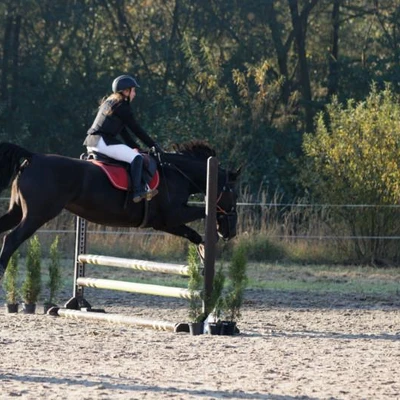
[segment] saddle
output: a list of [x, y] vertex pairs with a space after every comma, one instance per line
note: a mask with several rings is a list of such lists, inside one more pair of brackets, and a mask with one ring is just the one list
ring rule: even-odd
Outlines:
[[[97, 152], [90, 152], [83, 158], [101, 168], [106, 175], [113, 186], [118, 189], [128, 191], [131, 186], [130, 181], [129, 164], [125, 162], [119, 161]], [[157, 161], [147, 153], [142, 153], [143, 157], [143, 179], [152, 190], [157, 188], [160, 182], [159, 173], [157, 169]]]

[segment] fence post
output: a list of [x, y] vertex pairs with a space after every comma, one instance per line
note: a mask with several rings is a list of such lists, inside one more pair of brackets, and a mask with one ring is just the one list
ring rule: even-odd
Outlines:
[[203, 311], [206, 316], [213, 310], [208, 310], [208, 301], [212, 294], [215, 269], [215, 262], [216, 232], [216, 217], [217, 201], [218, 179], [218, 160], [214, 157], [209, 157], [207, 164], [207, 176], [206, 199], [206, 204], [205, 237], [204, 271], [204, 288]]

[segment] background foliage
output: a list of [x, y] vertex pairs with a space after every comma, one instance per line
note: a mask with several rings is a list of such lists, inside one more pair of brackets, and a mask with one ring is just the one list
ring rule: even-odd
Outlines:
[[399, 0], [374, 1], [370, 0], [300, 0], [260, 1], [212, 0], [205, 2], [178, 0], [3, 0], [0, 4], [0, 139], [16, 142], [36, 151], [78, 156], [83, 150], [82, 144], [85, 134], [93, 119], [99, 99], [109, 92], [112, 79], [120, 73], [134, 73], [142, 85], [134, 106], [139, 121], [163, 146], [193, 138], [206, 138], [218, 149], [221, 160], [226, 164], [246, 164], [243, 182], [253, 194], [266, 185], [272, 192], [279, 191], [290, 197], [298, 194], [297, 171], [289, 161], [291, 157], [300, 155], [303, 132], [314, 132], [313, 119], [335, 95], [340, 102], [366, 99], [372, 81], [377, 82], [377, 88], [383, 88], [383, 82], [392, 82], [394, 93], [398, 92], [400, 79]]
[[26, 274], [21, 290], [23, 299], [26, 304], [36, 304], [41, 290], [41, 245], [37, 234], [29, 239], [26, 260]]
[[[383, 237], [399, 236], [398, 209], [391, 207], [399, 202], [400, 194], [400, 167], [398, 161], [400, 142], [400, 100], [389, 87], [379, 93], [375, 84], [365, 101], [356, 103], [352, 99], [344, 107], [335, 98], [327, 108], [327, 112], [319, 115], [315, 134], [305, 134], [303, 146], [305, 154], [302, 176], [305, 185], [320, 203], [339, 205], [331, 213], [337, 226], [337, 233], [347, 231], [356, 238], [354, 242], [358, 258], [368, 262], [377, 262], [393, 255], [397, 244], [390, 240], [382, 240]], [[365, 204], [364, 208], [339, 207], [350, 204]]]

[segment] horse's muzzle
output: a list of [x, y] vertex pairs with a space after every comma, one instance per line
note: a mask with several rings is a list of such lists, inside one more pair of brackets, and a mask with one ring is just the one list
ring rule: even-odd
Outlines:
[[217, 226], [218, 234], [226, 241], [230, 240], [236, 236], [237, 214], [235, 213], [226, 213], [222, 214], [217, 215], [217, 222], [218, 222]]

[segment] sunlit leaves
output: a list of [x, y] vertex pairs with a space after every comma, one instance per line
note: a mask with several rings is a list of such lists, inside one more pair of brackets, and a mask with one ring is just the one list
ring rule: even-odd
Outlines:
[[388, 204], [398, 203], [400, 196], [400, 169], [399, 160], [400, 138], [400, 106], [399, 99], [388, 85], [383, 91], [379, 91], [375, 85], [371, 89], [371, 93], [365, 101], [356, 103], [350, 100], [344, 107], [335, 99], [327, 108], [327, 113], [318, 115], [316, 134], [305, 134], [303, 146], [308, 162], [307, 174], [303, 174], [304, 183], [320, 198], [327, 202], [351, 203]]

